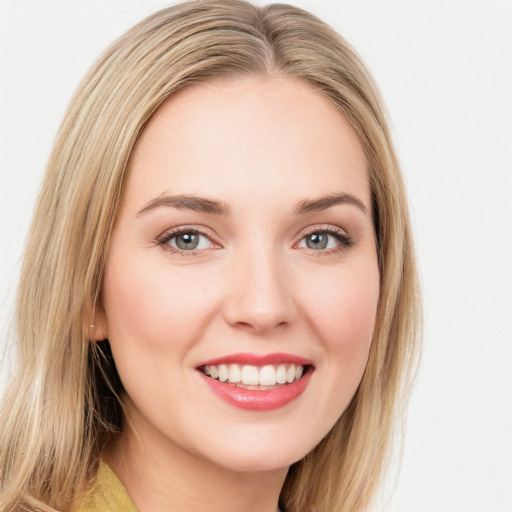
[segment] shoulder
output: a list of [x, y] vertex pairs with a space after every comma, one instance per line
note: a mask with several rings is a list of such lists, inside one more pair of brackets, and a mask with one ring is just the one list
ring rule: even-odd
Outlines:
[[138, 512], [122, 483], [108, 465], [102, 462], [99, 469], [96, 479], [92, 487], [84, 497], [79, 502], [72, 512]]

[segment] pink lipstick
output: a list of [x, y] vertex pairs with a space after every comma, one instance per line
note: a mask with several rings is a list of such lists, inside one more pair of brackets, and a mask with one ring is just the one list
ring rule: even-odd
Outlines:
[[240, 353], [204, 361], [197, 366], [204, 381], [214, 393], [228, 403], [242, 409], [258, 411], [269, 411], [283, 407], [299, 397], [308, 386], [314, 367], [311, 361], [291, 354], [278, 353], [265, 355]]

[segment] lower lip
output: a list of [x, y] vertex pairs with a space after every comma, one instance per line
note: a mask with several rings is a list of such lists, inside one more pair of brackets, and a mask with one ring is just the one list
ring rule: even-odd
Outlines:
[[251, 390], [220, 382], [201, 373], [202, 377], [211, 390], [219, 397], [228, 403], [241, 409], [256, 411], [269, 411], [281, 408], [298, 398], [304, 392], [310, 381], [312, 371], [308, 371], [302, 378], [290, 384], [286, 384], [266, 390]]

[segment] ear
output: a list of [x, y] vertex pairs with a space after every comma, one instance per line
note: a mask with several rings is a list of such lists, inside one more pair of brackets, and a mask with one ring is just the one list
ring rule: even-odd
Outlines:
[[90, 308], [88, 314], [85, 315], [84, 320], [84, 331], [86, 332], [89, 339], [94, 342], [103, 340], [108, 338], [108, 327], [106, 314], [102, 304], [97, 303], [95, 308]]

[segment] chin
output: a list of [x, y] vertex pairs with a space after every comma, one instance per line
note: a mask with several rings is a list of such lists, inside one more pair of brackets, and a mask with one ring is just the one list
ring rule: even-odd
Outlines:
[[240, 472], [262, 472], [286, 469], [304, 457], [321, 441], [322, 437], [316, 436], [308, 437], [298, 434], [296, 429], [291, 435], [288, 431], [285, 435], [280, 435], [276, 432], [269, 432], [267, 436], [262, 432], [254, 436], [244, 436], [238, 439], [232, 435], [227, 438], [228, 444], [220, 442], [209, 444], [215, 449], [210, 451], [209, 456], [210, 460], [230, 470]]

